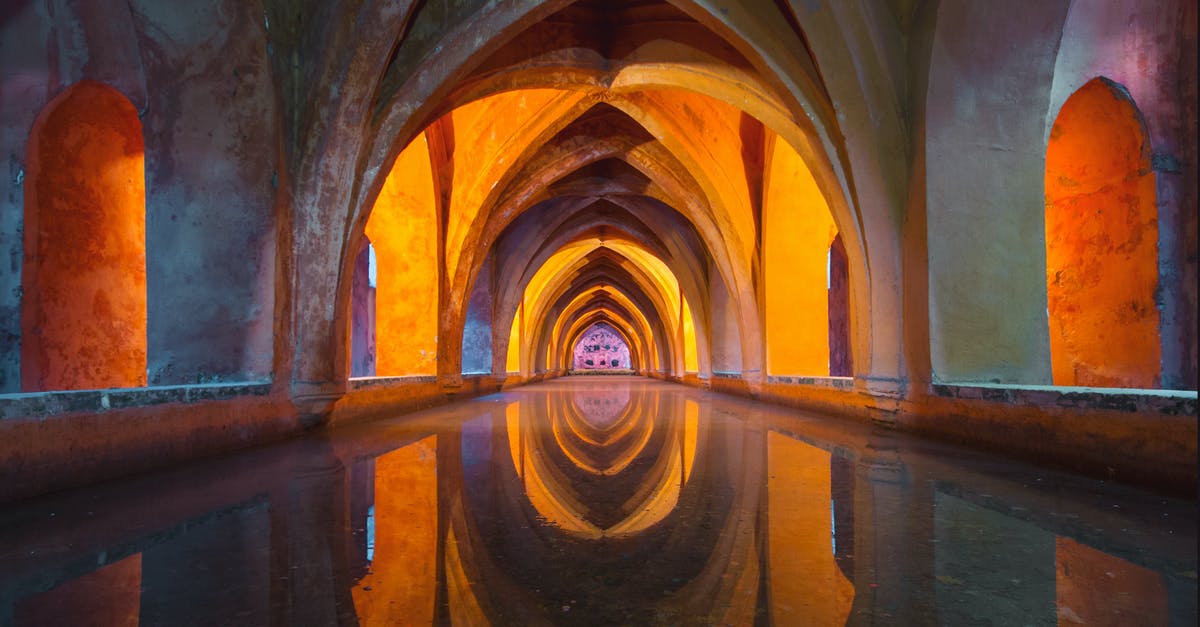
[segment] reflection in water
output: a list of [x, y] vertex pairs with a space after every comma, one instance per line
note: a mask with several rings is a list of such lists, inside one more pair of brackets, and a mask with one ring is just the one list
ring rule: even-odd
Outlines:
[[142, 571], [141, 554], [136, 554], [116, 562], [102, 566], [89, 573], [70, 580], [48, 591], [32, 595], [21, 600], [15, 609], [17, 623], [30, 625], [127, 626], [138, 625]]
[[836, 510], [850, 511], [852, 505], [847, 498], [837, 508], [832, 487], [832, 456], [829, 452], [777, 433], [769, 433], [768, 438], [768, 535], [771, 603], [771, 614], [776, 623], [807, 621], [817, 624], [845, 624], [854, 596], [853, 584], [836, 560], [837, 550], [834, 526]]
[[1094, 625], [1164, 624], [1169, 622], [1168, 597], [1162, 576], [1158, 573], [1066, 538], [1058, 537], [1056, 541], [1056, 600], [1059, 622]]
[[432, 622], [434, 613], [438, 522], [436, 436], [429, 437], [380, 456], [372, 464], [374, 477], [372, 526], [373, 535], [370, 554], [363, 550], [367, 571], [352, 591], [356, 612], [362, 625], [426, 624]]
[[404, 418], [355, 427], [182, 470], [30, 503], [0, 515], [0, 625], [87, 624], [355, 625], [749, 624], [1195, 624], [1195, 505], [990, 461], [926, 443], [914, 449], [905, 438], [858, 424], [797, 417], [793, 412], [658, 382], [612, 376], [549, 382]]

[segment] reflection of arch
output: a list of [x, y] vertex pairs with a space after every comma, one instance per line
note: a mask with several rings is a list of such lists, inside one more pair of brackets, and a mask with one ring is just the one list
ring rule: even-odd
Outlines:
[[132, 103], [116, 90], [99, 82], [81, 81], [57, 97], [39, 115], [30, 134], [25, 187], [24, 260], [22, 283], [22, 390], [31, 391], [145, 386], [146, 382], [147, 323], [146, 300], [144, 147], [141, 124]]
[[[660, 404], [660, 396], [635, 391], [615, 422], [602, 431], [579, 414], [575, 398], [563, 395], [551, 399], [547, 406], [550, 429], [540, 428], [532, 413], [538, 409], [528, 403], [510, 405], [507, 418], [509, 452], [525, 501], [550, 525], [578, 538], [622, 538], [641, 534], [671, 515], [692, 472], [697, 446], [698, 406], [669, 402]], [[602, 507], [596, 506], [596, 491], [621, 502]], [[592, 479], [579, 481], [585, 474]], [[633, 464], [639, 458], [646, 464]]]
[[1159, 312], [1154, 298], [1157, 287], [1157, 217], [1155, 183], [1151, 167], [1149, 143], [1140, 114], [1123, 87], [1099, 77], [1084, 85], [1064, 103], [1052, 128], [1046, 154], [1045, 192], [1046, 270], [1053, 382], [1057, 385], [1080, 385], [1110, 387], [1158, 387], [1160, 371]]
[[[728, 327], [735, 330], [732, 350], [751, 372], [757, 371], [761, 348], [758, 309], [752, 294], [753, 213], [740, 192], [712, 182], [724, 180], [708, 161], [704, 133], [681, 134], [672, 132], [686, 125], [671, 103], [680, 99], [733, 120], [734, 134], [741, 121], [742, 138], [758, 142], [762, 124], [778, 133], [812, 165], [819, 187], [826, 192], [846, 235], [850, 260], [865, 271], [855, 272], [859, 306], [866, 307], [867, 282], [864, 219], [858, 215], [834, 117], [813, 67], [791, 53], [804, 47], [782, 43], [804, 39], [778, 21], [741, 14], [733, 18], [710, 7], [685, 5], [686, 19], [671, 22], [695, 22], [694, 32], [709, 39], [689, 36], [678, 42], [666, 41], [658, 34], [642, 42], [638, 29], [618, 30], [630, 45], [595, 47], [597, 54], [614, 53], [597, 66], [575, 53], [560, 55], [558, 47], [544, 50], [521, 43], [506, 48], [501, 42], [525, 32], [549, 14], [571, 3], [542, 4], [537, 11], [462, 16], [480, 47], [494, 56], [476, 55], [483, 67], [451, 53], [434, 67], [423, 62], [405, 66], [423, 77], [420, 100], [389, 77], [378, 92], [377, 122], [362, 162], [367, 172], [383, 171], [397, 148], [423, 128], [436, 129], [451, 115], [480, 110], [484, 101], [528, 100], [538, 119], [552, 121], [519, 130], [533, 138], [521, 151], [500, 150], [505, 159], [486, 159], [490, 174], [481, 178], [494, 183], [501, 170], [515, 171], [560, 124], [569, 121], [574, 100], [584, 112], [593, 101], [606, 100], [644, 126], [664, 131], [644, 155], [627, 155], [638, 169], [651, 169], [646, 158], [658, 153], [671, 155], [683, 168], [710, 175], [690, 186], [702, 193], [688, 194], [687, 216], [704, 224], [699, 230], [713, 250], [712, 268], [729, 286]], [[461, 251], [465, 259], [447, 272], [448, 300], [455, 307], [447, 312], [441, 335], [453, 338], [462, 322], [464, 296], [482, 260], [471, 251], [491, 251], [490, 242], [523, 207], [465, 221], [471, 232], [446, 238], [447, 252]], [[551, 87], [572, 86], [567, 92], [544, 101], [533, 93], [549, 91], [546, 84], [513, 82], [512, 75], [534, 64], [557, 77]], [[355, 224], [380, 184], [369, 174], [354, 192]], [[738, 36], [746, 28], [760, 32], [750, 25], [772, 29], [779, 44], [763, 50]], [[706, 326], [707, 302], [692, 298], [699, 326]], [[714, 217], [706, 204], [719, 200], [736, 208]], [[866, 354], [866, 317], [855, 337]], [[672, 183], [661, 168], [653, 168], [655, 184]], [[587, 50], [589, 43], [569, 41], [564, 50]], [[785, 95], [780, 98], [774, 78], [784, 78]], [[514, 327], [505, 320], [495, 326], [502, 335]], [[465, 126], [454, 118], [451, 139]], [[455, 176], [478, 170], [455, 165]], [[489, 188], [505, 195], [506, 180]], [[536, 50], [536, 64], [521, 53]], [[454, 78], [442, 75], [445, 68], [456, 68]], [[485, 186], [486, 207], [495, 205]], [[413, 52], [401, 45], [399, 58]], [[464, 204], [451, 201], [451, 212]], [[515, 112], [524, 106], [497, 109]], [[344, 285], [338, 299], [344, 302]]]

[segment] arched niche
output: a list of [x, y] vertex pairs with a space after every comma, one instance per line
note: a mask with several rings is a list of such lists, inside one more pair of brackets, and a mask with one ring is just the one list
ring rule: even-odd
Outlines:
[[571, 349], [571, 368], [575, 370], [627, 370], [632, 367], [631, 352], [625, 340], [612, 326], [605, 322], [596, 322], [579, 335]]
[[138, 387], [147, 385], [147, 328], [144, 147], [141, 122], [132, 103], [117, 90], [96, 81], [80, 81], [52, 100], [35, 120], [28, 142], [25, 187], [21, 373], [23, 391], [39, 391]]
[[1046, 153], [1045, 194], [1046, 275], [1052, 371], [1054, 385], [1147, 388], [1158, 387], [1161, 373], [1160, 317], [1156, 299], [1158, 284], [1157, 246], [1158, 232], [1155, 184], [1148, 138], [1138, 109], [1122, 86], [1098, 77], [1085, 84], [1065, 101], [1051, 130]]

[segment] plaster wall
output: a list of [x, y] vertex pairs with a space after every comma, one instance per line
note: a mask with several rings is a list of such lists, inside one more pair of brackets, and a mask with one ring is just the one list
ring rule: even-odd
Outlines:
[[493, 274], [492, 270], [494, 257], [490, 256], [481, 268], [474, 285], [469, 299], [463, 331], [462, 352], [462, 374], [490, 373], [492, 368]]
[[350, 376], [355, 377], [376, 376], [376, 289], [372, 279], [372, 246], [364, 237], [355, 264], [351, 299], [351, 359]]
[[1046, 127], [1055, 57], [1069, 2], [1033, 0], [1000, 3], [947, 0], [940, 4], [933, 44], [926, 112], [926, 179], [931, 363], [933, 380], [1042, 384], [1051, 382], [1044, 277], [1043, 191]]
[[828, 270], [829, 279], [827, 295], [829, 360], [829, 375], [834, 376], [851, 376], [853, 372], [853, 358], [850, 337], [850, 299], [849, 264], [841, 235], [834, 237], [828, 252]]
[[710, 268], [710, 304], [711, 338], [710, 342], [712, 358], [711, 363], [712, 372], [731, 373], [740, 373], [742, 369], [742, 348], [738, 322], [737, 302], [729, 293], [724, 282], [716, 272]]
[[222, 0], [202, 5], [148, 0], [129, 3], [145, 70], [148, 95], [143, 120], [146, 149], [146, 202], [149, 382], [154, 385], [267, 379], [273, 371], [273, 324], [275, 313], [275, 200], [280, 132], [279, 117], [260, 2]]

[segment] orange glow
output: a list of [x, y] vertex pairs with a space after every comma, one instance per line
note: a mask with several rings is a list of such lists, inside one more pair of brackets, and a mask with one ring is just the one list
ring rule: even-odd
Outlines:
[[[586, 434], [580, 433], [581, 429], [574, 429], [570, 422], [556, 419], [552, 420], [552, 429], [556, 442], [563, 453], [576, 467], [595, 475], [613, 476], [625, 470], [643, 451], [653, 434], [654, 424], [634, 411], [631, 419], [623, 421], [607, 434], [604, 442], [590, 441]], [[591, 444], [610, 446], [620, 442], [620, 452], [603, 463], [595, 460], [572, 442], [573, 437]]]
[[769, 374], [783, 375], [829, 375], [827, 267], [829, 245], [838, 232], [826, 203], [807, 165], [787, 142], [777, 138], [774, 142], [764, 191], [763, 246], [765, 278], [766, 343]]
[[716, 216], [719, 229], [731, 252], [748, 263], [753, 256], [758, 230], [753, 210], [752, 188], [746, 174], [744, 155], [762, 149], [759, 136], [742, 133], [748, 116], [736, 107], [704, 95], [679, 89], [650, 89], [624, 94], [627, 104], [619, 105], [655, 135], [696, 177], [711, 206], [724, 208]]
[[521, 368], [520, 361], [520, 346], [522, 335], [522, 329], [524, 314], [524, 303], [518, 305], [518, 310], [512, 322], [507, 350], [506, 361], [506, 371], [512, 373], [519, 372]]
[[433, 622], [437, 580], [436, 569], [438, 527], [437, 496], [437, 435], [429, 437], [377, 458], [375, 464], [375, 549], [370, 571], [352, 591], [356, 611], [361, 625], [429, 624]]
[[1045, 184], [1048, 306], [1053, 383], [1057, 385], [1157, 388], [1160, 370], [1159, 312], [1153, 296], [1157, 288], [1157, 219], [1155, 184], [1150, 161], [1150, 149], [1140, 117], [1132, 102], [1114, 86], [1101, 79], [1091, 80], [1065, 102], [1053, 127], [1047, 149]]
[[399, 155], [379, 195], [366, 226], [366, 233], [376, 251], [377, 265], [376, 310], [377, 376], [424, 375], [436, 374], [438, 318], [437, 204], [426, 137], [421, 134]]
[[446, 269], [449, 277], [457, 276], [464, 251], [477, 242], [467, 241], [469, 232], [504, 173], [547, 127], [567, 113], [584, 95], [578, 92], [550, 89], [525, 89], [500, 93], [459, 107], [448, 115], [453, 130], [454, 144], [451, 167], [454, 174], [451, 190], [445, 249]]
[[682, 303], [683, 350], [684, 352], [684, 364], [685, 372], [697, 372], [699, 369], [694, 320], [689, 306], [686, 299], [681, 299]]
[[768, 432], [768, 562], [773, 623], [790, 624], [799, 621], [822, 625], [845, 624], [855, 595], [854, 587], [840, 570], [832, 553], [830, 453], [778, 433]]
[[68, 625], [82, 627], [134, 627], [139, 624], [142, 580], [142, 555], [138, 553], [66, 582], [50, 590], [23, 599], [16, 604], [13, 615], [16, 625]]
[[510, 453], [517, 476], [523, 478], [524, 472], [524, 453], [520, 430], [519, 431], [521, 404], [519, 400], [506, 406], [505, 414], [506, 422], [506, 432], [509, 444]]
[[[472, 582], [466, 572], [455, 531], [451, 525], [447, 536], [445, 554], [445, 565], [450, 625], [491, 625], [473, 589]], [[431, 624], [413, 621], [393, 624]]]
[[685, 400], [685, 409], [684, 438], [682, 453], [684, 457], [683, 461], [684, 471], [684, 482], [690, 479], [695, 459], [699, 422], [699, 406], [695, 401]]
[[[628, 515], [611, 526], [603, 529], [586, 519], [588, 509], [580, 500], [569, 480], [561, 474], [540, 445], [542, 432], [521, 416], [521, 402], [511, 403], [506, 409], [506, 422], [510, 455], [526, 497], [542, 519], [566, 533], [591, 540], [634, 536], [659, 523], [675, 509], [683, 487], [690, 476], [696, 453], [699, 407], [694, 402], [682, 412], [676, 411], [669, 423], [649, 417], [660, 417], [658, 408], [638, 408], [639, 399], [635, 398], [621, 414], [621, 422], [611, 425], [600, 440], [582, 431], [595, 431], [596, 427], [579, 424], [587, 420], [573, 418], [574, 401], [564, 397], [549, 406], [552, 434], [559, 451], [578, 468], [596, 475], [615, 476], [630, 468], [630, 464], [641, 455], [657, 426], [668, 429], [666, 450], [656, 456], [654, 468], [638, 470], [644, 474], [643, 484], [621, 507]], [[586, 442], [616, 450], [602, 467], [579, 445]]]
[[83, 80], [50, 103], [36, 121], [30, 135], [25, 193], [21, 384], [24, 391], [64, 390], [146, 386], [147, 382], [147, 328], [145, 240], [145, 184], [142, 128], [135, 108], [122, 94], [104, 84]]
[[[528, 372], [534, 365], [522, 363], [523, 356], [532, 352], [532, 344], [539, 339], [530, 332], [542, 327], [540, 322], [561, 294], [569, 288], [575, 271], [598, 249], [606, 248], [619, 254], [637, 285], [655, 303], [653, 312], [642, 312], [623, 291], [613, 286], [605, 288], [593, 287], [578, 294], [552, 323], [546, 355], [548, 367], [569, 366], [569, 356], [558, 362], [557, 357], [569, 354], [572, 339], [590, 324], [590, 319], [579, 318], [564, 327], [573, 314], [588, 305], [589, 299], [602, 291], [625, 308], [632, 317], [628, 320], [612, 311], [605, 311], [613, 323], [628, 335], [633, 365], [637, 368], [660, 369], [659, 353], [647, 316], [661, 315], [668, 344], [676, 342], [681, 309], [684, 305], [677, 278], [665, 263], [639, 243], [617, 236], [610, 236], [602, 242], [597, 238], [582, 239], [563, 246], [546, 260], [526, 285], [522, 308], [514, 319], [506, 361], [507, 370]], [[684, 341], [691, 343], [695, 352], [695, 328], [683, 332]], [[682, 322], [688, 323], [692, 320], [689, 311]], [[517, 331], [521, 319], [524, 332]]]
[[1167, 592], [1162, 576], [1158, 573], [1078, 543], [1068, 538], [1058, 537], [1056, 541], [1056, 588], [1059, 625], [1085, 624], [1089, 625], [1114, 626], [1137, 624], [1148, 625], [1165, 625], [1170, 623]]

